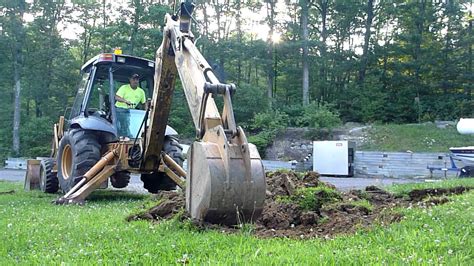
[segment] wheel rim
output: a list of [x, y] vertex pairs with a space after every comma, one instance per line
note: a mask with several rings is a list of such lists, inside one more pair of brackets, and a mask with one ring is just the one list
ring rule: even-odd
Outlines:
[[66, 145], [65, 146], [62, 155], [61, 165], [63, 178], [66, 180], [70, 178], [72, 173], [72, 150], [70, 145], [68, 144]]

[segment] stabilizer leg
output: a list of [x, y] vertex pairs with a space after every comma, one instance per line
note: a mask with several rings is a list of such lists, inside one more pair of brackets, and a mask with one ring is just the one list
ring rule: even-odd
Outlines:
[[82, 203], [85, 199], [91, 193], [96, 189], [99, 188], [102, 183], [113, 174], [114, 174], [116, 165], [109, 165], [118, 155], [118, 149], [114, 149], [101, 158], [90, 170], [86, 172], [79, 183], [74, 186], [71, 190], [62, 197], [54, 201], [54, 203], [59, 204]]

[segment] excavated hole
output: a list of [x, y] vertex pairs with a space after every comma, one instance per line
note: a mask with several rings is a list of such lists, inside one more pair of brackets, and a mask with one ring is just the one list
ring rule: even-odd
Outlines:
[[[310, 172], [300, 176], [294, 172], [275, 172], [267, 174], [267, 186], [265, 206], [262, 215], [251, 227], [252, 234], [261, 237], [281, 237], [304, 238], [320, 237], [329, 238], [339, 234], [351, 234], [362, 228], [368, 228], [375, 224], [387, 225], [394, 222], [400, 222], [404, 216], [394, 210], [398, 207], [405, 207], [415, 203], [421, 206], [431, 206], [445, 203], [450, 200], [443, 195], [462, 194], [472, 188], [461, 186], [452, 188], [424, 189], [417, 189], [409, 192], [409, 199], [396, 196], [375, 186], [370, 186], [363, 190], [354, 190], [347, 192], [338, 192], [333, 185], [320, 181], [318, 173]], [[174, 218], [178, 215], [180, 220], [191, 221], [184, 212], [185, 202], [184, 192], [162, 192], [156, 196], [159, 204], [140, 213], [128, 216], [127, 221], [140, 220], [160, 221]], [[200, 229], [216, 229], [222, 232], [235, 232], [242, 231], [242, 226], [233, 227], [192, 222]]]

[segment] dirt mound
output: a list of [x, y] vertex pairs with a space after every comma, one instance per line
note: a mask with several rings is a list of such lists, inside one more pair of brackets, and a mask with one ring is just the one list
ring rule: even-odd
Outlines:
[[183, 193], [174, 191], [162, 191], [156, 196], [159, 202], [156, 206], [153, 207], [146, 211], [127, 217], [127, 221], [140, 220], [157, 220], [168, 219], [181, 212], [185, 205], [185, 197]]
[[444, 195], [461, 194], [465, 192], [470, 190], [470, 187], [459, 186], [458, 187], [448, 188], [425, 189], [417, 189], [413, 190], [408, 194], [411, 200], [416, 201], [418, 201], [423, 199], [429, 197]]
[[301, 178], [294, 172], [281, 172], [277, 171], [268, 173], [266, 178], [267, 188], [266, 195], [267, 203], [270, 199], [274, 200], [278, 197], [285, 196], [289, 196], [294, 195], [297, 188], [306, 187], [317, 187], [321, 183], [318, 178], [319, 178], [319, 174], [315, 172], [308, 172]]
[[[461, 187], [446, 189], [435, 189], [413, 190], [409, 195], [411, 199], [404, 199], [374, 186], [370, 186], [363, 190], [354, 190], [344, 193], [336, 191], [334, 186], [320, 181], [317, 173], [309, 172], [304, 175], [299, 175], [293, 172], [275, 172], [267, 174], [267, 183], [266, 200], [262, 216], [255, 222], [254, 234], [261, 237], [294, 237], [303, 238], [320, 237], [329, 238], [337, 234], [350, 234], [361, 228], [369, 227], [374, 224], [381, 224], [385, 225], [399, 221], [404, 217], [399, 213], [392, 211], [394, 207], [407, 206], [411, 203], [420, 201], [427, 197], [431, 196], [428, 200], [424, 201], [422, 205], [427, 206], [443, 204], [450, 200], [445, 197], [437, 198], [433, 196], [459, 194], [469, 190], [469, 188]], [[159, 204], [139, 214], [128, 216], [127, 221], [142, 219], [153, 220], [168, 219], [178, 214], [184, 214], [183, 209], [186, 203], [183, 192], [161, 192], [158, 196]], [[236, 228], [216, 225], [208, 225], [200, 223], [199, 227], [218, 229], [222, 231], [236, 231]]]

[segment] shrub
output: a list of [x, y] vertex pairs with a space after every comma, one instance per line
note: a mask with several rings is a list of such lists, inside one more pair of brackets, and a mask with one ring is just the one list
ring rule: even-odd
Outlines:
[[263, 154], [265, 150], [270, 144], [273, 140], [278, 132], [283, 129], [287, 127], [288, 123], [288, 115], [282, 112], [275, 110], [256, 114], [251, 123], [250, 128], [252, 132], [256, 133], [256, 134], [248, 138], [250, 142], [256, 145], [260, 153]]
[[259, 133], [259, 134], [251, 136], [248, 137], [248, 141], [256, 146], [260, 154], [264, 154], [265, 149], [267, 148], [272, 141], [273, 140], [272, 136], [264, 132]]
[[328, 104], [321, 103], [321, 104], [314, 102], [304, 107], [303, 112], [300, 116], [295, 118], [295, 125], [302, 127], [321, 128], [326, 128], [330, 129], [335, 127], [341, 124], [341, 120], [337, 111], [332, 110], [332, 106]]
[[277, 110], [273, 110], [262, 113], [259, 113], [255, 115], [252, 121], [251, 129], [257, 131], [277, 131], [287, 127], [289, 119], [288, 114], [284, 113]]
[[29, 157], [45, 156], [49, 156], [51, 151], [52, 142], [53, 136], [53, 128], [54, 122], [51, 118], [47, 117], [29, 117], [22, 122], [22, 126], [20, 131], [20, 135], [21, 155]]
[[242, 82], [237, 88], [237, 90], [232, 99], [235, 118], [238, 124], [247, 123], [258, 113], [268, 109], [268, 98], [264, 94], [266, 89], [262, 88], [253, 86]]

